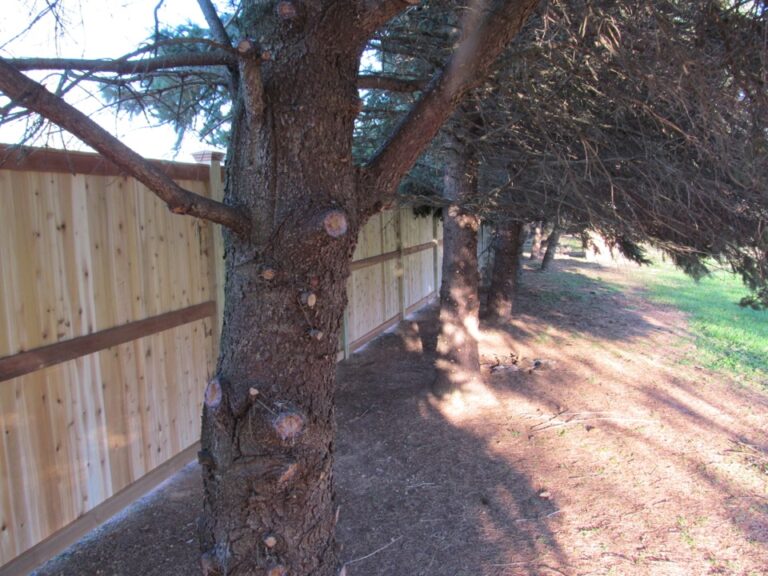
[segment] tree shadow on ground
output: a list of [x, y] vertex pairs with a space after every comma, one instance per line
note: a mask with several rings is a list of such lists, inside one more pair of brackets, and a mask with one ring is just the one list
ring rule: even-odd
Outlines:
[[514, 302], [514, 314], [511, 322], [485, 322], [484, 327], [506, 332], [514, 343], [518, 344], [533, 340], [540, 343], [550, 340], [554, 347], [567, 344], [565, 340], [577, 337], [590, 337], [602, 340], [613, 340], [628, 341], [635, 338], [641, 338], [660, 330], [665, 330], [647, 316], [634, 309], [628, 297], [610, 282], [585, 276], [579, 273], [579, 269], [588, 269], [594, 264], [587, 262], [563, 265], [562, 261], [557, 261], [558, 274], [529, 272], [524, 275]]
[[562, 573], [569, 561], [547, 524], [557, 512], [557, 501], [543, 488], [532, 484], [528, 475], [507, 460], [495, 454], [487, 439], [451, 422], [440, 409], [440, 401], [429, 395], [429, 384], [434, 378], [434, 343], [438, 330], [433, 307], [401, 325], [397, 334], [387, 334], [340, 366], [337, 402], [339, 428], [336, 473], [341, 510], [338, 531], [349, 576], [360, 575], [512, 575], [527, 576]]
[[[565, 304], [554, 311], [537, 299], [537, 293], [554, 291], [550, 283], [532, 289], [525, 285], [518, 303], [518, 316], [510, 326], [492, 326], [499, 358], [505, 349], [519, 355], [536, 354], [559, 363], [555, 374], [515, 371], [488, 378], [486, 383], [495, 394], [510, 395], [510, 403], [537, 409], [529, 428], [530, 436], [553, 444], [590, 446], [609, 456], [607, 464], [589, 453], [571, 465], [582, 470], [592, 460], [593, 469], [573, 478], [595, 478], [606, 508], [630, 506], [636, 524], [647, 529], [638, 531], [642, 552], [627, 555], [636, 565], [650, 555], [648, 534], [663, 530], [680, 535], [686, 546], [701, 552], [698, 560], [713, 567], [714, 573], [733, 574], [731, 567], [741, 561], [764, 566], [768, 550], [768, 506], [764, 495], [768, 461], [768, 395], [754, 388], [738, 385], [727, 376], [691, 364], [684, 350], [688, 345], [676, 338], [686, 332], [684, 315], [648, 304], [629, 294], [614, 296], [610, 315], [598, 308], [577, 316], [573, 307]], [[600, 528], [607, 534], [613, 527], [617, 539], [631, 533], [620, 518], [606, 514]], [[581, 267], [581, 263], [560, 263], [558, 274], [549, 280], [570, 282], [568, 275]], [[573, 451], [552, 448], [549, 457], [565, 461]], [[659, 547], [665, 546], [669, 558], [669, 541], [657, 536]], [[643, 461], [653, 468], [636, 470], [633, 463]], [[569, 433], [572, 441], [556, 440], [556, 435]], [[541, 341], [541, 330], [549, 330], [549, 341]], [[601, 443], [594, 443], [595, 430], [600, 430]], [[638, 542], [626, 541], [625, 549], [631, 550]], [[610, 467], [622, 472], [611, 477]], [[644, 483], [659, 490], [642, 489]], [[554, 339], [564, 331], [568, 338]], [[689, 574], [699, 569], [691, 565]]]

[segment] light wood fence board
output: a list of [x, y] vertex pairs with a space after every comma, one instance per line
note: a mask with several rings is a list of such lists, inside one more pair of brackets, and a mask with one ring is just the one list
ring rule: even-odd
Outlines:
[[[422, 250], [405, 256], [404, 261], [404, 269], [405, 307], [408, 308], [419, 302], [435, 290], [434, 279], [434, 256], [431, 248]], [[411, 207], [401, 207], [401, 217], [403, 221], [403, 247], [406, 251], [410, 248], [433, 246], [433, 226], [432, 217], [416, 217]]]
[[349, 305], [354, 312], [352, 316], [350, 339], [355, 340], [367, 333], [385, 321], [382, 308], [377, 304], [382, 283], [382, 263], [353, 272], [353, 281], [352, 298]]
[[0, 520], [6, 528], [0, 537], [0, 558], [4, 562], [66, 525], [198, 440], [202, 392], [214, 365], [212, 318], [207, 318], [23, 376], [0, 384], [3, 435], [0, 444], [0, 472], [5, 482], [0, 500]]
[[[402, 273], [401, 265], [397, 259], [391, 259], [382, 264], [382, 287], [383, 314], [386, 322], [400, 314], [399, 277]], [[390, 210], [381, 213], [382, 251], [387, 254], [398, 250], [399, 227], [398, 214], [397, 210]]]
[[384, 287], [382, 299], [384, 303], [384, 316], [387, 321], [400, 313], [400, 300], [398, 292], [398, 278], [401, 273], [399, 263], [395, 260], [390, 260], [382, 265], [382, 282]]
[[381, 214], [374, 214], [368, 221], [359, 233], [357, 245], [353, 257], [353, 261], [375, 256], [383, 253], [382, 247], [381, 224]]
[[[348, 294], [349, 304], [346, 314], [345, 338], [355, 346], [360, 346], [391, 325], [395, 319], [401, 318], [416, 305], [423, 305], [426, 299], [435, 294], [435, 257], [436, 241], [433, 217], [421, 218], [415, 216], [411, 207], [406, 206], [384, 212], [373, 217], [361, 232], [353, 260], [351, 277], [348, 283]], [[338, 349], [345, 349], [342, 341]]]
[[436, 236], [438, 241], [438, 249], [437, 251], [438, 255], [437, 278], [438, 292], [442, 283], [442, 266], [444, 250], [443, 248], [444, 230], [442, 223], [441, 223], [437, 228], [437, 232]]
[[381, 213], [382, 241], [382, 252], [386, 253], [394, 251], [398, 249], [398, 229], [397, 210], [388, 210], [388, 211]]
[[120, 511], [192, 461], [200, 446], [199, 441], [195, 443], [121, 491], [92, 510], [36, 545], [20, 556], [0, 567], [0, 576], [16, 576], [20, 574], [27, 574], [51, 557], [57, 554]]
[[433, 234], [432, 217], [421, 217], [415, 216], [411, 207], [407, 206], [400, 209], [404, 224], [404, 230], [403, 247], [409, 247], [424, 244], [430, 242], [433, 238]]
[[[0, 171], [0, 271], [2, 289], [0, 311], [0, 357], [9, 355], [212, 299], [210, 278], [213, 268], [207, 253], [211, 242], [210, 227], [190, 218], [177, 218], [141, 186], [121, 177], [100, 176], [92, 177]], [[181, 182], [187, 187], [202, 192], [201, 183]]]
[[406, 256], [405, 261], [406, 280], [407, 290], [406, 306], [409, 307], [427, 296], [434, 291], [434, 272], [433, 255], [432, 250], [424, 250], [420, 252]]

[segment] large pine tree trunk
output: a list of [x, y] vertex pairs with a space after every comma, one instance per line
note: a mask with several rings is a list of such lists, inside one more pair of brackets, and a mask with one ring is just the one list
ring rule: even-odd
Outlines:
[[522, 223], [513, 221], [503, 221], [497, 224], [494, 242], [494, 262], [488, 294], [487, 308], [488, 318], [494, 320], [503, 320], [510, 318], [513, 308], [513, 301], [520, 277], [523, 245], [525, 240], [525, 227]]
[[562, 230], [558, 225], [554, 225], [549, 235], [547, 242], [547, 247], [542, 261], [541, 268], [542, 271], [548, 270], [556, 254]]
[[444, 233], [443, 278], [440, 290], [440, 331], [437, 343], [437, 374], [433, 389], [440, 396], [478, 379], [480, 371], [478, 345], [476, 335], [479, 328], [479, 279], [477, 250], [478, 218], [464, 211], [461, 204], [476, 194], [477, 180], [477, 164], [468, 151], [458, 139], [452, 138], [445, 152], [444, 197], [451, 203], [444, 212]]
[[[356, 201], [357, 178], [351, 155], [351, 138], [357, 103], [356, 78], [358, 57], [356, 47], [330, 46], [319, 33], [297, 46], [285, 45], [264, 70], [263, 95], [242, 90], [243, 97], [236, 110], [228, 160], [226, 202], [246, 208], [252, 216], [253, 231], [249, 239], [227, 235], [224, 326], [217, 375], [206, 387], [201, 454], [204, 480], [204, 510], [200, 525], [204, 574], [330, 576], [338, 570], [333, 534], [337, 510], [333, 494], [334, 384], [337, 345], [344, 308], [350, 259], [362, 221]], [[355, 27], [342, 11], [335, 11], [322, 24], [342, 29]], [[252, 105], [258, 96], [263, 98], [263, 107]]]

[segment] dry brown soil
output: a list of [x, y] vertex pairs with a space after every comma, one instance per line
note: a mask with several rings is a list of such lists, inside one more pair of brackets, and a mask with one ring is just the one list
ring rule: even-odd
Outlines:
[[[434, 307], [426, 309], [339, 366], [338, 435], [336, 474], [340, 512], [338, 538], [349, 576], [449, 576], [726, 575], [768, 576], [768, 393], [696, 365], [696, 352], [682, 314], [644, 300], [628, 268], [562, 258], [553, 273], [526, 272], [514, 322], [506, 326], [483, 326], [480, 345], [485, 363], [483, 384], [464, 384], [462, 390], [438, 399], [429, 394], [437, 327]], [[38, 572], [42, 575], [197, 575], [195, 525], [200, 499], [199, 470], [192, 464], [163, 487]], [[624, 294], [610, 289], [603, 281], [627, 286]]]

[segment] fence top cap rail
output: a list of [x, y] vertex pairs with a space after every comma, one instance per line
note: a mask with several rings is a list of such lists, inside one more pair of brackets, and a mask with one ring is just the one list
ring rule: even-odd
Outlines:
[[[0, 144], [0, 170], [8, 170], [76, 174], [100, 176], [126, 176], [123, 171], [97, 153], [64, 150], [48, 148]], [[186, 180], [209, 181], [209, 164], [201, 164], [152, 160], [150, 161], [162, 170], [172, 178], [178, 180]]]
[[203, 150], [192, 153], [193, 157], [197, 163], [209, 163], [213, 161], [219, 162], [223, 161], [226, 155], [222, 152], [213, 150]]

